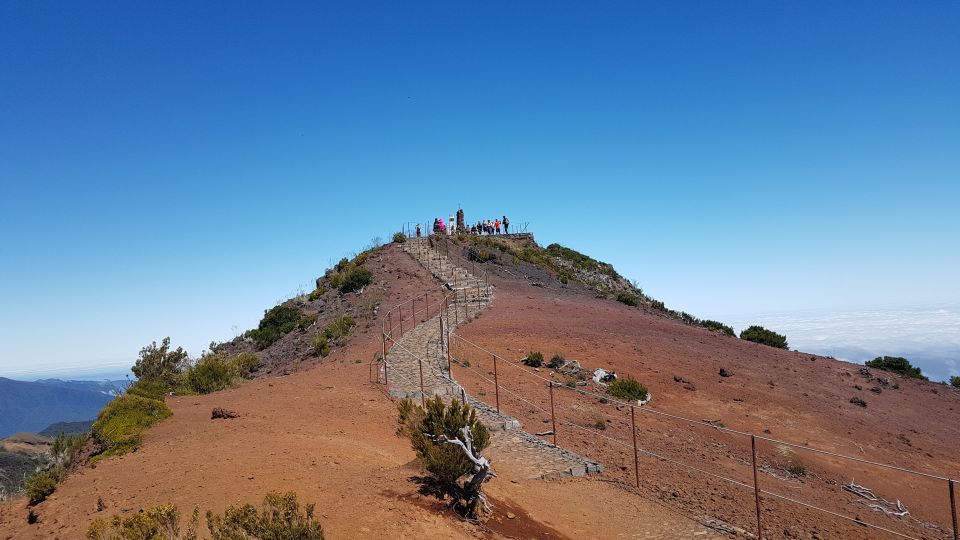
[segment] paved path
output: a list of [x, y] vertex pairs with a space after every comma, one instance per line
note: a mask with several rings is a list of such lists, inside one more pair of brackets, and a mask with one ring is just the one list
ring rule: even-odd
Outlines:
[[[448, 292], [448, 300], [445, 310], [434, 305], [432, 313], [437, 313], [412, 328], [407, 326], [401, 336], [398, 324], [394, 328], [394, 343], [387, 353], [386, 364], [390, 395], [396, 397], [421, 398], [421, 374], [423, 379], [423, 393], [427, 397], [436, 395], [464, 399], [477, 409], [480, 418], [492, 433], [491, 450], [496, 452], [500, 461], [509, 461], [512, 468], [531, 478], [548, 478], [566, 475], [579, 476], [602, 471], [601, 465], [552, 444], [523, 430], [518, 419], [499, 413], [486, 403], [466, 393], [450, 376], [447, 369], [446, 342], [447, 333], [476, 316], [494, 300], [494, 288], [472, 274], [467, 270], [452, 263], [450, 259], [432, 247], [426, 238], [411, 238], [404, 245], [404, 249], [443, 283]], [[420, 304], [421, 314], [425, 313], [426, 305]], [[407, 318], [413, 309], [408, 307]]]

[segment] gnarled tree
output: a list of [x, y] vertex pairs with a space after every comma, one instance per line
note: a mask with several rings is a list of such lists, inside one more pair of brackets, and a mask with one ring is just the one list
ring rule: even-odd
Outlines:
[[495, 475], [488, 459], [480, 454], [489, 445], [489, 434], [485, 426], [477, 419], [476, 412], [472, 407], [455, 399], [447, 406], [439, 396], [427, 401], [424, 408], [408, 399], [403, 400], [398, 404], [400, 433], [408, 436], [420, 461], [436, 480], [442, 496], [451, 496], [452, 506], [462, 515], [471, 519], [482, 519], [490, 514], [490, 506], [482, 492], [482, 485]]

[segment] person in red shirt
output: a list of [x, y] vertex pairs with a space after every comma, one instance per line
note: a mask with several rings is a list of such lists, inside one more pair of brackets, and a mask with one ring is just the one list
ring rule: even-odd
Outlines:
[[494, 225], [495, 233], [499, 235], [500, 233], [500, 229], [501, 223], [499, 219], [496, 219], [494, 223]]

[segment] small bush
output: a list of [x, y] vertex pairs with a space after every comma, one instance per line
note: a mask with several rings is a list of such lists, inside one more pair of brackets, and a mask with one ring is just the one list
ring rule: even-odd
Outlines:
[[308, 504], [301, 510], [296, 494], [291, 491], [285, 494], [273, 493], [266, 495], [260, 510], [249, 504], [238, 507], [234, 506], [228, 507], [222, 516], [207, 512], [206, 517], [212, 540], [236, 540], [251, 539], [274, 540], [324, 540], [322, 526], [314, 520], [314, 504]]
[[135, 364], [131, 369], [138, 379], [147, 379], [170, 380], [180, 375], [189, 364], [188, 354], [180, 347], [174, 350], [170, 350], [170, 337], [165, 337], [158, 348], [156, 341], [142, 349]]
[[58, 483], [61, 479], [59, 470], [49, 469], [35, 472], [26, 478], [24, 486], [24, 490], [30, 505], [36, 505], [45, 500], [48, 496], [54, 492]]
[[103, 450], [97, 458], [113, 455], [120, 455], [134, 450], [141, 442], [143, 433], [149, 426], [170, 416], [172, 413], [163, 401], [145, 398], [137, 395], [125, 394], [114, 399], [102, 409], [92, 427], [93, 436]]
[[173, 390], [169, 382], [153, 379], [139, 379], [126, 389], [126, 395], [137, 396], [148, 399], [158, 400], [162, 401], [164, 396], [169, 392]]
[[327, 292], [327, 288], [324, 286], [320, 286], [308, 295], [308, 299], [311, 301], [315, 301], [319, 299]]
[[262, 364], [261, 359], [256, 354], [243, 352], [237, 355], [232, 361], [234, 369], [239, 377], [246, 379], [252, 378], [253, 374], [259, 369]]
[[522, 362], [528, 366], [537, 368], [542, 366], [544, 359], [542, 353], [538, 351], [529, 354]]
[[359, 290], [371, 283], [373, 279], [372, 273], [364, 268], [352, 265], [348, 263], [348, 266], [339, 271], [338, 273], [331, 277], [331, 283], [342, 293], [347, 293]]
[[297, 328], [301, 330], [305, 330], [311, 326], [315, 323], [317, 319], [317, 315], [304, 315], [299, 318], [297, 322]]
[[711, 331], [724, 333], [722, 334], [735, 337], [735, 333], [732, 327], [723, 323], [717, 321], [711, 320], [704, 320], [700, 321], [700, 325], [707, 329]]
[[[473, 408], [454, 399], [448, 405], [438, 396], [427, 401], [425, 409], [406, 398], [398, 404], [400, 426], [398, 432], [408, 436], [420, 462], [436, 480], [443, 495], [452, 497], [458, 510], [466, 516], [476, 517], [486, 509], [486, 502], [481, 492], [482, 484], [490, 477], [489, 462], [482, 469], [469, 460], [460, 446], [443, 442], [447, 440], [458, 440], [466, 445], [472, 443], [472, 450], [476, 456], [489, 445], [490, 436], [486, 428], [477, 417]], [[471, 474], [470, 479], [461, 483], [460, 478]]]
[[483, 263], [498, 260], [498, 256], [493, 252], [473, 247], [469, 247], [466, 251], [466, 257], [468, 260]]
[[296, 328], [301, 319], [301, 313], [298, 309], [284, 305], [278, 305], [266, 311], [264, 316], [260, 322], [258, 328], [249, 332], [249, 335], [253, 340], [258, 349], [263, 349], [271, 345], [295, 328]]
[[960, 388], [960, 376], [951, 376], [949, 382], [952, 387], [956, 388]]
[[551, 369], [557, 369], [561, 367], [566, 364], [566, 359], [560, 354], [558, 353], [553, 355], [549, 362], [548, 361], [547, 367]]
[[228, 388], [233, 384], [236, 374], [232, 366], [217, 355], [209, 355], [202, 359], [192, 368], [188, 372], [186, 376], [186, 383], [192, 391], [201, 394], [206, 394]]
[[351, 316], [342, 316], [336, 318], [329, 323], [323, 333], [328, 340], [335, 340], [349, 335], [352, 328], [356, 325], [356, 321]]
[[180, 518], [180, 513], [177, 507], [171, 503], [166, 503], [126, 517], [115, 515], [108, 521], [101, 519], [94, 520], [89, 527], [86, 536], [87, 540], [196, 540], [199, 521], [199, 510], [194, 510], [191, 521], [181, 531]]
[[628, 375], [627, 377], [619, 378], [610, 383], [607, 389], [607, 393], [618, 398], [630, 401], [641, 401], [647, 399], [648, 395], [648, 391], [646, 387]]
[[606, 430], [607, 426], [604, 420], [600, 419], [595, 422], [595, 423], [594, 427], [599, 430]]
[[639, 298], [637, 295], [627, 292], [619, 292], [616, 298], [618, 302], [620, 302], [629, 306], [637, 306], [639, 303]]
[[324, 334], [319, 334], [313, 337], [312, 345], [314, 353], [322, 357], [328, 356], [330, 352], [330, 348], [329, 343]]
[[370, 254], [372, 253], [372, 249], [361, 252], [353, 259], [352, 264], [356, 266], [363, 266], [368, 259]]
[[806, 476], [806, 468], [804, 463], [798, 461], [788, 465], [787, 470], [789, 473], [795, 476]]
[[867, 403], [861, 398], [855, 396], [850, 399], [849, 402], [855, 405], [862, 407], [867, 407]]
[[740, 334], [740, 338], [749, 341], [778, 348], [784, 349], [788, 348], [787, 340], [785, 336], [764, 328], [762, 326], [754, 325], [744, 330]]
[[927, 377], [923, 375], [920, 368], [912, 366], [907, 358], [899, 357], [882, 356], [869, 361], [865, 362], [866, 366], [882, 370], [897, 373], [912, 378], [927, 380]]
[[402, 232], [396, 232], [398, 233], [394, 233], [393, 238], [392, 237], [394, 243], [403, 243], [406, 241], [406, 237], [404, 233]]
[[651, 307], [659, 311], [663, 312], [667, 311], [664, 302], [663, 302], [659, 300], [651, 300]]

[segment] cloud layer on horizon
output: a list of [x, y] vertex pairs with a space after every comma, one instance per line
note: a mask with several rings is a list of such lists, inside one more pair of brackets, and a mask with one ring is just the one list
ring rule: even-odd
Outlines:
[[960, 306], [877, 309], [854, 311], [786, 313], [761, 315], [748, 319], [739, 316], [730, 321], [738, 331], [754, 323], [786, 335], [791, 348], [859, 363], [884, 355], [906, 357], [933, 380], [945, 380], [954, 375], [960, 375]]

